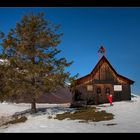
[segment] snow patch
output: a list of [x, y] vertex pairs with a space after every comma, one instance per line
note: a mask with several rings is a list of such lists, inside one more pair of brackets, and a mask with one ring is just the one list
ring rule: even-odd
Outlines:
[[[28, 120], [24, 123], [14, 124], [4, 128], [0, 127], [0, 132], [98, 132], [128, 132], [140, 132], [140, 96], [135, 96], [137, 97], [133, 97], [131, 101], [126, 101], [116, 102], [112, 103], [115, 105], [111, 106], [109, 104], [97, 105], [96, 107], [107, 112], [112, 113], [115, 115], [113, 120], [97, 122], [81, 123], [79, 123], [79, 120], [70, 120], [66, 119], [64, 120], [60, 120], [54, 119], [54, 116], [59, 113], [59, 114], [64, 112], [71, 111], [72, 113], [73, 109], [69, 108], [69, 104], [37, 104], [37, 108], [41, 110], [35, 115], [27, 114]], [[12, 115], [18, 112], [24, 111], [29, 109], [30, 108], [30, 104], [14, 104], [0, 103], [0, 116], [8, 115]], [[52, 116], [51, 120], [47, 117]]]

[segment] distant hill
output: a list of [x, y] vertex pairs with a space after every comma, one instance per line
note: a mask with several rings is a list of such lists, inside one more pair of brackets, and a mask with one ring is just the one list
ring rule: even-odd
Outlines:
[[[63, 87], [59, 88], [56, 92], [49, 93], [45, 93], [38, 98], [37, 103], [58, 103], [56, 104], [65, 103], [70, 103], [72, 98], [72, 94], [69, 89], [68, 87]], [[12, 101], [18, 103], [29, 103], [31, 102], [31, 98], [29, 94], [24, 95], [26, 94], [22, 95], [18, 97], [12, 98]]]
[[[66, 85], [65, 87], [57, 88], [59, 89], [55, 92], [50, 93], [46, 93], [42, 95], [38, 98], [37, 103], [70, 103], [72, 98], [72, 94], [69, 89], [68, 86], [71, 84], [69, 83], [65, 83]], [[15, 96], [10, 99], [6, 99], [9, 101], [20, 103], [27, 103], [31, 102], [31, 98], [29, 94], [25, 94], [27, 95], [23, 95], [16, 97]], [[8, 61], [3, 59], [0, 59], [0, 65], [3, 65], [8, 64]]]

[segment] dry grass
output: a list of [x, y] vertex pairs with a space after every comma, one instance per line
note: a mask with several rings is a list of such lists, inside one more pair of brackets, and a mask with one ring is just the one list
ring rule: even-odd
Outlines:
[[94, 107], [87, 107], [89, 108], [85, 108], [77, 109], [74, 113], [66, 112], [62, 114], [57, 114], [55, 118], [55, 119], [62, 120], [68, 118], [71, 120], [83, 120], [79, 122], [86, 122], [91, 121], [95, 122], [109, 120], [113, 119], [113, 117], [114, 115], [110, 113], [108, 113], [105, 111], [99, 111]]
[[23, 116], [21, 117], [16, 117], [13, 119], [3, 124], [4, 125], [13, 124], [25, 122], [27, 119], [27, 117]]

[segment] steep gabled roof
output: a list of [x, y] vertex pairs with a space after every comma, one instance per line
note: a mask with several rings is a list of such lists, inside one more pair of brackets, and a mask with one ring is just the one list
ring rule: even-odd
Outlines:
[[116, 76], [122, 79], [123, 80], [124, 80], [130, 83], [131, 84], [135, 83], [134, 82], [134, 81], [127, 78], [117, 73], [116, 71], [109, 62], [105, 56], [103, 56], [96, 65], [91, 72], [91, 73], [88, 74], [82, 77], [77, 79], [77, 81], [81, 80], [82, 79], [90, 76], [91, 74], [94, 75], [97, 71], [101, 64], [102, 65], [105, 61], [107, 63]]

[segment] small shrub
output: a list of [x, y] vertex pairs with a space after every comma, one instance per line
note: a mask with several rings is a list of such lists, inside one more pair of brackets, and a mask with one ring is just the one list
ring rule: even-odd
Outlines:
[[106, 124], [106, 126], [118, 125], [115, 123], [109, 123], [111, 124]]
[[52, 119], [52, 116], [48, 116], [48, 119]]

